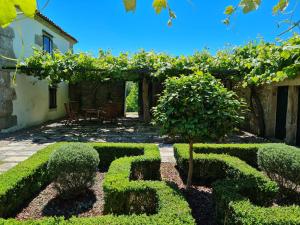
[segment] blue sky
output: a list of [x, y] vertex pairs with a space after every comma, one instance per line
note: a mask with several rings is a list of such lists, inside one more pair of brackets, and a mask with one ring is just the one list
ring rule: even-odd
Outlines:
[[[90, 52], [97, 55], [98, 49], [110, 50], [115, 54], [122, 52], [134, 52], [142, 48], [148, 50], [154, 50], [158, 52], [165, 52], [175, 55], [188, 55], [207, 47], [212, 53], [229, 45], [240, 45], [252, 40], [262, 37], [267, 41], [274, 41], [282, 29], [278, 29], [277, 25], [283, 18], [272, 15], [272, 5], [278, 0], [263, 0], [261, 8], [258, 11], [245, 15], [240, 12], [233, 17], [231, 26], [227, 27], [220, 22], [225, 18], [223, 12], [225, 7], [229, 4], [236, 4], [238, 1], [222, 0], [168, 0], [172, 8], [176, 13], [177, 18], [174, 22], [172, 27], [167, 27], [168, 15], [166, 11], [162, 12], [160, 15], [156, 15], [152, 7], [152, 0], [137, 0], [137, 10], [133, 13], [126, 13], [121, 0], [75, 0], [71, 1], [51, 0], [49, 4], [42, 12], [49, 17], [66, 31], [76, 37], [79, 41], [75, 48], [76, 53], [79, 51]], [[46, 0], [39, 0], [41, 5]]]

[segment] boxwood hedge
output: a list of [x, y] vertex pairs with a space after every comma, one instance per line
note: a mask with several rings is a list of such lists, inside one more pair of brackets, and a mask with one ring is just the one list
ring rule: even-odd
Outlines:
[[[251, 150], [247, 150], [247, 145], [243, 145], [243, 149], [240, 145], [223, 145], [196, 145], [198, 148], [194, 157], [194, 172], [195, 178], [208, 179], [213, 183], [213, 191], [216, 203], [217, 216], [220, 224], [272, 225], [281, 225], [286, 224], [293, 225], [300, 224], [300, 206], [280, 207], [266, 207], [270, 201], [276, 194], [279, 190], [277, 185], [262, 173], [253, 168], [238, 158], [229, 155], [239, 156], [240, 155], [249, 154], [248, 151], [256, 152], [269, 147], [279, 146], [289, 148], [289, 146], [280, 144], [276, 144], [248, 145]], [[176, 159], [179, 167], [182, 171], [187, 171], [188, 153], [188, 146], [183, 144], [178, 144], [174, 146]], [[253, 156], [252, 162], [256, 162]], [[219, 153], [228, 153], [226, 154], [214, 154]]]
[[[90, 144], [99, 152], [100, 162], [106, 160], [103, 151], [110, 149], [114, 149], [110, 152], [118, 152], [107, 161], [107, 166], [109, 161], [113, 161], [104, 180], [103, 185], [105, 196], [105, 212], [110, 214], [103, 216], [88, 218], [81, 218], [73, 217], [67, 221], [63, 218], [47, 217], [40, 220], [32, 220], [18, 221], [14, 219], [4, 219], [15, 214], [21, 207], [44, 187], [52, 181], [48, 179], [46, 167], [49, 156], [61, 143], [58, 143], [47, 147], [41, 150], [30, 158], [0, 176], [0, 203], [1, 215], [0, 224], [103, 224], [110, 224], [114, 225], [123, 224], [195, 224], [188, 204], [180, 193], [172, 188], [166, 183], [158, 180], [159, 176], [160, 155], [157, 146], [149, 144], [104, 144], [94, 143]], [[121, 156], [132, 155], [133, 151], [136, 156], [126, 157]], [[128, 154], [125, 149], [130, 149]], [[122, 153], [118, 153], [119, 148]]]

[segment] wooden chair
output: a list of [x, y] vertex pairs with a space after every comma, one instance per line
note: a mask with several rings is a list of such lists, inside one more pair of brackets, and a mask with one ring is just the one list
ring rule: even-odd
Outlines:
[[77, 113], [73, 111], [71, 106], [70, 103], [64, 103], [65, 108], [67, 116], [67, 118], [65, 124], [66, 125], [73, 124], [71, 123], [77, 122], [79, 121]]

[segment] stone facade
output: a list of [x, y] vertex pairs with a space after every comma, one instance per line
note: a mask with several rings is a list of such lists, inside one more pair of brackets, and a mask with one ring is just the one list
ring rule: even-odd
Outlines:
[[[3, 66], [14, 66], [15, 62], [11, 60], [8, 60], [0, 56], [0, 114], [0, 130], [8, 128], [17, 125], [17, 120], [16, 116], [12, 116], [13, 110], [13, 101], [16, 97], [15, 91], [11, 84], [11, 77], [9, 72], [2, 71], [1, 68]], [[15, 57], [13, 46], [13, 39], [15, 35], [13, 29], [9, 28], [4, 29], [0, 28], [0, 55], [10, 58], [14, 59]]]
[[[0, 27], [0, 55], [5, 57], [15, 59], [16, 57], [13, 48], [13, 40], [15, 36], [13, 29], [9, 27], [4, 29]], [[7, 66], [11, 66], [15, 65], [15, 61], [4, 59], [6, 58], [0, 57], [0, 67], [4, 65]]]
[[11, 86], [11, 79], [10, 74], [9, 72], [5, 72], [0, 70], [0, 94], [1, 92], [0, 99], [0, 130], [8, 128], [16, 125], [17, 123], [17, 117], [12, 115], [13, 113], [13, 101], [16, 97], [16, 95], [15, 91]]
[[[284, 141], [289, 144], [296, 145], [297, 141], [297, 135], [300, 131], [300, 128], [298, 118], [300, 114], [298, 103], [299, 101], [300, 81], [300, 77], [293, 80], [287, 80], [283, 82], [276, 83], [269, 85], [265, 85], [257, 89], [258, 91], [259, 97], [263, 107], [264, 115], [265, 127], [265, 131], [266, 137], [271, 138], [275, 138], [276, 134], [276, 130], [277, 108], [277, 99], [278, 87], [283, 86], [288, 87], [288, 97], [286, 123], [285, 130], [286, 128], [286, 137]], [[245, 127], [250, 131], [257, 134], [259, 129], [257, 124], [254, 118], [253, 114], [249, 113], [246, 118], [247, 123]], [[239, 91], [239, 94], [244, 97], [249, 105], [250, 99], [250, 89], [244, 89], [241, 91]]]

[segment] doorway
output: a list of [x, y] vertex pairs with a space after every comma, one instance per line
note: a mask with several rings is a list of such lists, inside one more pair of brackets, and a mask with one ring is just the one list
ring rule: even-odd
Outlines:
[[284, 140], [286, 137], [286, 119], [287, 115], [288, 97], [288, 86], [280, 86], [282, 87], [278, 87], [277, 94], [277, 102], [276, 121], [276, 125], [275, 136], [277, 139]]
[[137, 82], [129, 81], [127, 83], [126, 81], [125, 94], [125, 116], [129, 118], [137, 118], [140, 116], [138, 115], [139, 109], [139, 86]]

